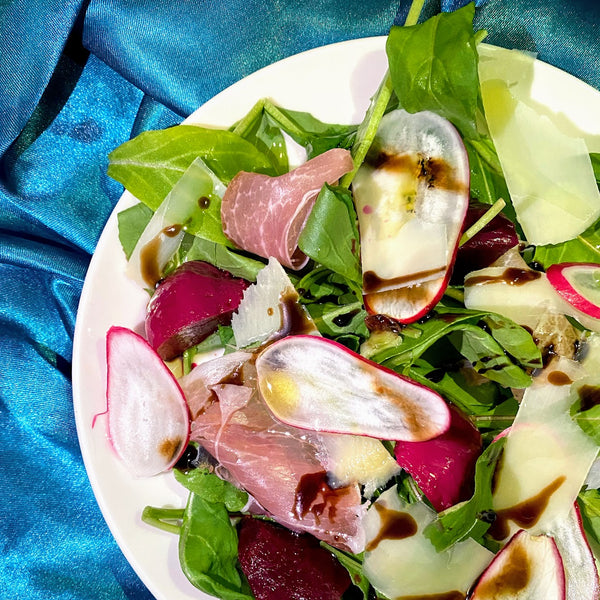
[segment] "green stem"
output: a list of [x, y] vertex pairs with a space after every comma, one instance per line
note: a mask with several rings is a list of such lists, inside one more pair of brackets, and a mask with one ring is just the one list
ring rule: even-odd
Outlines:
[[462, 303], [464, 303], [464, 292], [458, 289], [448, 287], [443, 294], [449, 297]]
[[[340, 182], [341, 186], [347, 188], [350, 186], [356, 173], [364, 161], [378, 129], [381, 120], [386, 110], [393, 92], [393, 86], [389, 72], [387, 71], [374, 97], [362, 123], [359, 127], [354, 145], [352, 151], [354, 166], [352, 171], [343, 176]], [[425, 2], [425, 0], [413, 0], [406, 19], [404, 26], [411, 26], [417, 24]]]
[[472, 422], [478, 427], [497, 427], [506, 428], [512, 425], [514, 421], [515, 416], [483, 415], [470, 415], [469, 417]]
[[372, 143], [393, 92], [393, 87], [389, 73], [387, 72], [368, 110], [364, 120], [359, 127], [354, 145], [352, 151], [354, 165], [353, 169], [342, 177], [340, 184], [343, 187], [348, 188], [352, 182], [356, 173], [362, 164]]
[[232, 132], [242, 137], [243, 137], [252, 124], [260, 114], [263, 110], [265, 105], [265, 98], [258, 100], [248, 113], [236, 124]]
[[426, 0], [413, 0], [405, 21], [404, 26], [411, 26], [417, 24], [424, 5]]
[[181, 526], [178, 523], [183, 519], [184, 513], [184, 509], [175, 509], [159, 508], [150, 506], [146, 506], [142, 513], [142, 521], [145, 523], [162, 530], [179, 535]]
[[480, 44], [488, 35], [488, 31], [484, 29], [481, 29], [474, 33], [474, 41], [476, 45]]
[[477, 234], [495, 218], [502, 210], [506, 205], [505, 201], [501, 198], [494, 203], [486, 213], [464, 232], [459, 241], [459, 246], [463, 245]]

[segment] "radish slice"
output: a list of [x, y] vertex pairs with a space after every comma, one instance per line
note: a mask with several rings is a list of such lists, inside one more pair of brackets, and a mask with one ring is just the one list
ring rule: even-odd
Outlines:
[[276, 418], [290, 425], [316, 431], [363, 435], [380, 439], [418, 441], [430, 439], [446, 431], [450, 423], [450, 411], [442, 397], [432, 390], [364, 358], [336, 342], [315, 336], [290, 336], [271, 344], [257, 357], [256, 364], [259, 390], [265, 402]]
[[389, 598], [439, 599], [462, 600], [474, 581], [493, 559], [491, 552], [470, 538], [456, 544], [447, 550], [439, 552], [423, 534], [424, 529], [436, 518], [436, 513], [422, 502], [407, 505], [399, 498], [396, 486], [385, 491], [369, 510], [363, 520], [367, 541], [362, 570], [376, 590]]
[[147, 342], [140, 336], [127, 328], [114, 326], [107, 333], [107, 394], [108, 434], [113, 448], [132, 475], [139, 478], [152, 476], [171, 468], [185, 450], [189, 436], [189, 417], [187, 405], [181, 388], [165, 364]]
[[550, 266], [547, 271], [548, 280], [554, 288], [571, 306], [593, 318], [600, 319], [600, 265], [591, 263], [563, 263]]
[[424, 315], [441, 296], [447, 284], [469, 202], [469, 168], [467, 155], [459, 134], [448, 121], [430, 111], [410, 114], [403, 110], [395, 110], [383, 117], [370, 155], [357, 173], [353, 183], [353, 189], [361, 234], [361, 254], [365, 303], [370, 312], [384, 314], [401, 322], [411, 322]]
[[397, 463], [413, 477], [427, 498], [438, 512], [466, 499], [472, 495], [475, 464], [481, 452], [482, 442], [479, 430], [455, 408], [451, 407], [451, 423], [448, 431], [431, 440], [420, 442], [398, 442], [394, 450]]
[[554, 539], [561, 555], [564, 567], [566, 580], [566, 600], [598, 600], [600, 596], [600, 585], [596, 563], [592, 552], [584, 533], [582, 520], [578, 505], [575, 503], [568, 516], [557, 520], [548, 528], [548, 532]]
[[561, 557], [553, 538], [544, 535], [532, 536], [521, 529], [496, 556], [480, 578], [470, 596], [470, 600], [565, 600], [565, 576]]

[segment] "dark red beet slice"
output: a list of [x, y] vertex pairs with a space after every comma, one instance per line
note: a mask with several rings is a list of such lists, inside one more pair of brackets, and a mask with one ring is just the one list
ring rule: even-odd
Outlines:
[[[456, 284], [462, 284], [466, 274], [472, 271], [487, 267], [508, 250], [518, 244], [518, 237], [513, 223], [504, 214], [500, 213], [491, 220], [489, 224], [468, 241], [458, 248], [451, 281]], [[490, 206], [475, 202], [471, 202], [463, 226], [463, 232], [469, 228], [489, 210]]]
[[242, 298], [244, 291], [249, 284], [245, 281], [202, 261], [189, 261], [180, 266], [159, 285], [148, 306], [145, 324], [146, 334], [149, 343], [164, 360], [171, 360], [181, 354], [184, 350], [197, 344], [214, 331], [218, 326], [230, 323], [232, 314], [237, 308]]
[[451, 406], [451, 423], [447, 432], [430, 440], [422, 442], [396, 442], [395, 453], [397, 463], [413, 477], [427, 498], [437, 511], [443, 510], [461, 501], [471, 497], [475, 464], [481, 452], [482, 444], [481, 435], [475, 426], [455, 408]]
[[339, 600], [352, 583], [346, 570], [330, 552], [320, 546], [318, 540], [309, 534], [297, 534], [268, 521], [247, 517], [243, 517], [239, 530], [239, 560], [243, 571], [257, 600]]

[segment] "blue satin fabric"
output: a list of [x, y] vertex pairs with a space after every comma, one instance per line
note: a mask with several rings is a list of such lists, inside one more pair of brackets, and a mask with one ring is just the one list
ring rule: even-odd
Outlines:
[[[223, 88], [260, 67], [297, 52], [331, 42], [386, 33], [396, 17], [406, 11], [407, 0], [325, 0], [314, 4], [285, 0], [240, 0], [167, 3], [161, 0], [14, 0], [0, 3], [0, 500], [3, 512], [0, 522], [0, 599], [142, 599], [151, 598], [116, 546], [95, 503], [80, 457], [72, 410], [70, 374], [73, 334], [77, 305], [89, 260], [105, 222], [122, 190], [105, 175], [108, 152], [140, 131], [172, 125]], [[478, 9], [477, 26], [490, 30], [489, 42], [539, 52], [539, 56], [600, 88], [600, 17], [597, 2], [558, 0], [488, 0]], [[465, 4], [460, 0], [430, 1], [425, 13]]]

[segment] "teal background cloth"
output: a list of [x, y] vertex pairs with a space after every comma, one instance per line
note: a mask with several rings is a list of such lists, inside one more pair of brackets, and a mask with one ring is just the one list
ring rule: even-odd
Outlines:
[[[97, 506], [83, 466], [74, 423], [71, 383], [72, 342], [79, 298], [89, 261], [104, 225], [123, 189], [106, 176], [107, 156], [112, 149], [139, 132], [175, 124], [223, 88], [263, 66], [303, 50], [347, 39], [386, 34], [396, 17], [401, 22], [409, 4], [395, 0], [325, 0], [301, 3], [291, 0], [201, 0], [172, 3], [157, 0], [0, 0], [0, 510], [0, 600], [152, 599], [119, 550]], [[597, 0], [489, 0], [478, 3], [476, 26], [487, 28], [490, 43], [537, 52], [538, 56], [600, 89], [600, 9]], [[427, 2], [425, 13], [454, 9], [464, 1]]]

